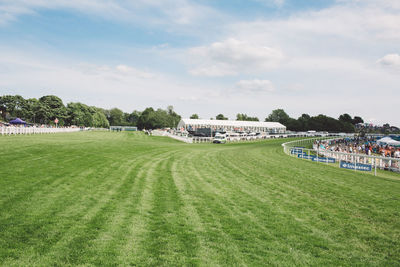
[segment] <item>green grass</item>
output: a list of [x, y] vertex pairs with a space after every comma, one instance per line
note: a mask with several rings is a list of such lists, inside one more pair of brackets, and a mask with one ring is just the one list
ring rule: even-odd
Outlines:
[[84, 265], [111, 266], [120, 265], [163, 266], [199, 265], [204, 266], [227, 265], [279, 265], [350, 266], [361, 265], [400, 266], [400, 186], [399, 175], [386, 173], [384, 178], [293, 158], [283, 154], [280, 140], [224, 145], [198, 144], [188, 145], [163, 137], [152, 137], [130, 133], [83, 132], [79, 133], [27, 136], [0, 136], [0, 264], [6, 266]]

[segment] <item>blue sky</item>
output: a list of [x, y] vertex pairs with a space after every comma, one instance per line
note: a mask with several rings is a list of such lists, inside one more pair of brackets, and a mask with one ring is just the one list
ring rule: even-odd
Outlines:
[[19, 94], [25, 97], [38, 97], [48, 94], [58, 95], [66, 102], [77, 101], [106, 108], [117, 107], [129, 112], [151, 106], [164, 108], [170, 104], [185, 117], [197, 112], [203, 118], [211, 118], [220, 112], [233, 119], [238, 112], [264, 119], [273, 109], [284, 108], [293, 118], [305, 113], [312, 115], [325, 114], [336, 117], [343, 113], [361, 116], [368, 122], [379, 124], [388, 123], [400, 126], [400, 118], [397, 111], [400, 101], [400, 2], [396, 0], [258, 0], [247, 1], [233, 0], [145, 0], [128, 1], [72, 0], [0, 0], [0, 94]]

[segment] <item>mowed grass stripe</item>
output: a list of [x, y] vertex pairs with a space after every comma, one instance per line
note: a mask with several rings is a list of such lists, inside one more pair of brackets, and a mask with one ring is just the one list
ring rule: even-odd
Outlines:
[[[123, 186], [124, 177], [123, 173], [129, 171], [132, 167], [132, 160], [116, 166], [111, 165], [106, 168], [102, 168], [98, 169], [103, 176], [96, 175], [84, 176], [79, 175], [72, 180], [73, 187], [69, 191], [67, 195], [65, 190], [54, 190], [59, 193], [55, 197], [51, 194], [47, 196], [56, 200], [55, 202], [48, 202], [48, 207], [36, 206], [34, 205], [29, 208], [33, 211], [24, 215], [30, 215], [32, 221], [37, 222], [36, 224], [31, 224], [30, 227], [34, 232], [29, 233], [29, 238], [34, 240], [28, 242], [24, 239], [24, 244], [30, 244], [44, 238], [47, 242], [41, 242], [32, 253], [36, 257], [45, 253], [48, 249], [54, 245], [54, 242], [61, 243], [64, 238], [71, 239], [82, 224], [90, 222], [91, 215], [98, 213], [101, 208], [107, 203], [115, 189]], [[121, 175], [119, 180], [107, 179], [107, 177], [113, 177], [113, 175]], [[29, 258], [31, 255], [25, 251], [23, 258]], [[57, 221], [57, 217], [65, 218], [65, 220]], [[45, 236], [37, 236], [36, 232], [42, 235], [45, 230]], [[69, 250], [62, 246], [61, 250]], [[26, 231], [26, 227], [23, 224], [22, 226]], [[14, 232], [19, 233], [18, 228]], [[142, 167], [137, 164], [137, 168]]]
[[[201, 265], [206, 266], [227, 265], [400, 265], [399, 180], [384, 179], [292, 158], [282, 153], [281, 140], [222, 145], [200, 144], [187, 145], [164, 137], [149, 137], [141, 133], [86, 133], [8, 137], [0, 140], [3, 151], [0, 172], [0, 264], [9, 266], [80, 265], [140, 265]], [[399, 178], [398, 174], [387, 174], [385, 176]]]

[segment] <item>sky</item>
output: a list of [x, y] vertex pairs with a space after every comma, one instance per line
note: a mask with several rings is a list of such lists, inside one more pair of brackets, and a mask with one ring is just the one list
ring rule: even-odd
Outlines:
[[337, 118], [344, 113], [361, 117], [367, 122], [380, 125], [387, 123], [400, 127], [400, 1], [394, 0], [128, 0], [0, 0], [0, 94], [18, 94], [28, 98], [52, 94], [61, 97], [64, 103], [79, 102], [105, 108], [117, 107], [128, 113], [148, 107], [161, 108], [173, 105], [176, 112], [186, 118], [195, 113], [206, 120], [221, 113], [233, 120], [239, 112], [264, 120], [273, 109], [282, 108], [292, 117], [296, 118], [306, 113], [312, 116], [323, 114]]

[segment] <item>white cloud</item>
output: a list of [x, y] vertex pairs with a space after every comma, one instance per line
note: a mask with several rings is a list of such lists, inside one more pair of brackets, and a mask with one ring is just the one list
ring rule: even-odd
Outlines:
[[220, 18], [221, 14], [213, 9], [204, 5], [194, 3], [189, 0], [141, 0], [129, 1], [117, 0], [113, 1], [93, 0], [53, 0], [49, 1], [43, 0], [2, 0], [0, 3], [0, 25], [16, 20], [19, 16], [29, 14], [34, 14], [42, 10], [73, 10], [87, 15], [100, 17], [106, 19], [117, 21], [131, 22], [136, 24], [140, 24], [147, 27], [152, 26], [162, 26], [166, 28], [170, 28], [169, 31], [178, 30], [173, 27], [180, 26], [184, 27], [193, 24], [200, 24]]
[[280, 50], [266, 46], [258, 45], [232, 38], [231, 38], [221, 42], [215, 42], [208, 46], [197, 47], [190, 49], [189, 54], [195, 67], [189, 72], [194, 75], [217, 76], [235, 75], [240, 72], [247, 73], [252, 73], [276, 67], [284, 58], [283, 54]]
[[387, 67], [399, 68], [400, 70], [400, 55], [398, 54], [390, 54], [386, 55], [382, 58], [376, 62], [382, 66]]
[[152, 73], [139, 70], [135, 68], [125, 65], [118, 65], [117, 67], [116, 65], [116, 70], [120, 73], [126, 75], [132, 75], [141, 78], [152, 78], [155, 76]]
[[155, 74], [132, 67], [124, 64], [116, 65], [118, 66], [102, 65], [91, 64], [86, 62], [78, 64], [76, 67], [71, 67], [71, 69], [80, 70], [83, 74], [88, 75], [95, 75], [107, 77], [111, 77], [114, 79], [120, 79], [128, 77], [132, 77], [144, 79], [154, 78]]
[[52, 94], [60, 96], [65, 102], [78, 101], [91, 105], [108, 108], [115, 106], [119, 107], [126, 111], [130, 111], [134, 109], [143, 109], [148, 106], [159, 107], [165, 107], [169, 105], [178, 105], [189, 110], [191, 105], [196, 105], [196, 101], [206, 101], [212, 88], [195, 85], [181, 81], [177, 82], [176, 78], [162, 74], [139, 70], [126, 64], [121, 64], [113, 66], [106, 64], [102, 65], [90, 63], [77, 63], [73, 60], [60, 57], [52, 57], [45, 54], [30, 54], [20, 51], [16, 52], [0, 49], [0, 88], [2, 88], [2, 94], [19, 94], [25, 97], [39, 97], [43, 95]]
[[275, 88], [271, 81], [267, 80], [251, 79], [253, 80], [240, 80], [236, 85], [236, 87], [240, 93], [262, 93], [271, 92], [275, 91]]

